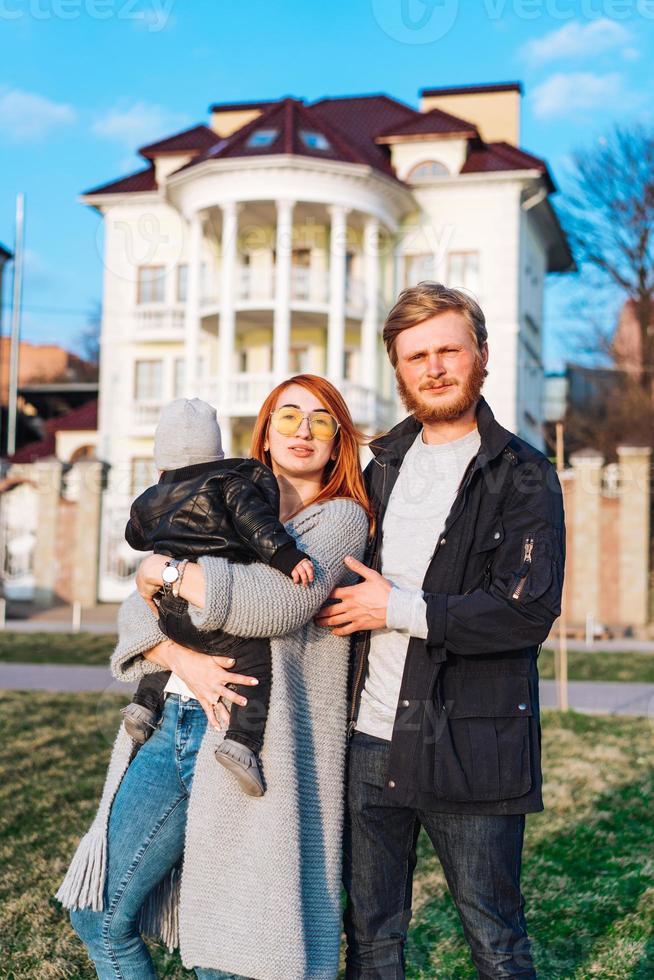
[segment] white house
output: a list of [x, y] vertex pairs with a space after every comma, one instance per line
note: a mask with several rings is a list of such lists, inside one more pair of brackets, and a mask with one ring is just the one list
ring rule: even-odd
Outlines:
[[400, 288], [430, 277], [474, 292], [487, 313], [491, 348], [490, 372], [485, 391], [500, 421], [534, 443], [541, 444], [543, 286], [546, 273], [571, 268], [570, 251], [548, 198], [555, 188], [544, 161], [518, 148], [520, 85], [512, 84], [422, 91], [419, 111], [386, 95], [328, 98], [311, 103], [290, 97], [268, 102], [212, 105], [210, 126], [200, 125], [139, 149], [148, 165], [139, 172], [86, 192], [81, 199], [104, 216], [104, 272], [98, 455], [112, 465], [103, 516], [100, 598], [121, 599], [129, 585], [130, 556], [121, 542], [130, 499], [152, 480], [152, 436], [161, 405], [177, 395], [200, 395], [217, 406], [228, 453], [246, 453], [252, 422], [263, 398], [277, 381], [301, 370], [322, 374], [335, 381], [349, 402], [356, 422], [370, 433], [389, 427], [398, 418], [393, 377], [379, 336], [385, 314]]

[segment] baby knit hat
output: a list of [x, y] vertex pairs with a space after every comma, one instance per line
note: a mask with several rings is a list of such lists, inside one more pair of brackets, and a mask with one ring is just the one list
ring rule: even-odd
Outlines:
[[225, 457], [222, 448], [221, 431], [217, 419], [216, 408], [198, 398], [189, 399], [179, 398], [163, 407], [154, 437], [154, 462], [158, 470], [167, 471], [206, 462], [219, 461]]

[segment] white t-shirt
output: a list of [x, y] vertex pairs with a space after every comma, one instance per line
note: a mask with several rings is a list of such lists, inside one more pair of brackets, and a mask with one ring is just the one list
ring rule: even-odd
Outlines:
[[477, 428], [463, 437], [448, 443], [433, 445], [423, 443], [422, 429], [406, 454], [389, 500], [382, 527], [382, 575], [393, 583], [387, 613], [387, 628], [372, 631], [368, 663], [368, 670], [355, 729], [387, 740], [391, 739], [410, 636], [427, 637], [426, 609], [422, 589], [422, 584], [439, 536], [443, 530], [465, 471], [481, 445]]

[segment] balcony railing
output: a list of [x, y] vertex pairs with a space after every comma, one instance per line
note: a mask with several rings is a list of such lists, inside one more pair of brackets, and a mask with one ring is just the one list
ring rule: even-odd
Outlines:
[[308, 267], [293, 266], [291, 270], [291, 296], [292, 300], [323, 305], [327, 302], [327, 275], [321, 271], [312, 269]]
[[217, 379], [211, 379], [202, 386], [202, 397], [218, 408], [219, 412], [232, 416], [256, 416], [259, 411], [264, 400], [275, 385], [275, 380], [273, 374], [268, 372], [248, 373], [235, 374], [230, 377], [226, 390], [222, 390]]
[[365, 427], [378, 431], [389, 428], [394, 424], [396, 412], [394, 402], [381, 396], [374, 390], [351, 381], [344, 381], [341, 390], [356, 425]]
[[266, 272], [247, 266], [239, 266], [237, 274], [237, 299], [243, 301], [257, 301], [272, 302], [274, 295], [274, 277], [272, 272]]
[[183, 305], [148, 304], [136, 308], [136, 332], [138, 340], [158, 340], [165, 336], [182, 340], [184, 334], [185, 312]]
[[132, 408], [130, 416], [132, 425], [132, 429], [144, 434], [153, 432], [158, 421], [162, 408], [163, 402], [158, 400], [154, 401], [136, 401], [132, 404]]

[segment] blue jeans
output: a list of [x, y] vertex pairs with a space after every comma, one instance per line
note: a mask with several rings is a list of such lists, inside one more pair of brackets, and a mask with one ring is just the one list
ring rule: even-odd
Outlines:
[[346, 980], [401, 980], [405, 977], [404, 949], [411, 912], [413, 871], [416, 863], [416, 844], [420, 827], [424, 827], [441, 862], [452, 897], [460, 916], [480, 980], [534, 979], [536, 975], [531, 956], [520, 889], [520, 873], [525, 815], [479, 815], [424, 812], [383, 802], [382, 795], [385, 788], [390, 742], [356, 732], [350, 746], [344, 862], [344, 883], [349, 896], [344, 920], [347, 939]]
[[[206, 729], [207, 719], [200, 704], [195, 698], [184, 701], [177, 695], [169, 695], [166, 699], [160, 724], [129, 766], [113, 802], [109, 821], [107, 870], [103, 911], [97, 912], [87, 909], [71, 911], [71, 923], [86, 946], [100, 980], [157, 980], [151, 958], [139, 931], [140, 910], [148, 894], [182, 858], [188, 802], [198, 750]], [[198, 968], [195, 973], [200, 980], [217, 980], [233, 976], [216, 970]]]

